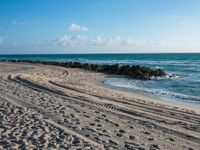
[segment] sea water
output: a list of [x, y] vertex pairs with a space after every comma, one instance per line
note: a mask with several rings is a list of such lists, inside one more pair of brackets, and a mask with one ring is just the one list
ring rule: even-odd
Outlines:
[[119, 77], [112, 78], [104, 82], [104, 85], [111, 88], [117, 88], [122, 90], [126, 90], [135, 92], [139, 92], [149, 96], [155, 97], [161, 100], [165, 100], [175, 102], [179, 102], [184, 104], [193, 106], [200, 107], [200, 53], [182, 53], [176, 54], [171, 54], [60, 54], [26, 55], [0, 55], [0, 60], [29, 60], [52, 61], [56, 61], [60, 62], [69, 61], [77, 61], [83, 63], [106, 64], [132, 65], [137, 65], [146, 66], [150, 67], [154, 69], [164, 69], [168, 76], [155, 78], [149, 81], [143, 81], [134, 79], [130, 79], [119, 76]]

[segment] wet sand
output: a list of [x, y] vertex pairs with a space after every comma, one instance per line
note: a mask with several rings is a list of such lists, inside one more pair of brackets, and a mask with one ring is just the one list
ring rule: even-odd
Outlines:
[[36, 64], [20, 63], [9, 63], [1, 62], [0, 67], [0, 149], [88, 149], [123, 149], [154, 150], [158, 149], [167, 150], [200, 150], [200, 116], [199, 110], [192, 109], [157, 101], [146, 97], [139, 94], [113, 90], [101, 86], [101, 82], [112, 76], [82, 70]]

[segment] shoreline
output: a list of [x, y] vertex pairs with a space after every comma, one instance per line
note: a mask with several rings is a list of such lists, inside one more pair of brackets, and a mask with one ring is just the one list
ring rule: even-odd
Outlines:
[[151, 97], [150, 94], [145, 95], [143, 92], [139, 92], [116, 87], [111, 86], [109, 85], [105, 85], [104, 82], [108, 80], [114, 78], [118, 78], [123, 76], [119, 75], [115, 75], [103, 73], [100, 73], [87, 70], [74, 68], [67, 68], [70, 69], [74, 69], [78, 71], [89, 73], [91, 73], [97, 75], [97, 77], [93, 84], [95, 86], [100, 86], [101, 88], [105, 88], [113, 92], [120, 93], [126, 95], [130, 98], [131, 97], [132, 99], [136, 99], [142, 102], [150, 103], [154, 105], [159, 105], [163, 107], [163, 106], [169, 108], [175, 108], [178, 110], [185, 110], [194, 112], [198, 114], [200, 114], [200, 106], [192, 107], [193, 106], [192, 104], [188, 106], [187, 105], [186, 103], [182, 102], [177, 102], [177, 100], [173, 101], [168, 101], [168, 99], [163, 99], [158, 97], [160, 96], [154, 96], [153, 93]]
[[[67, 146], [73, 148], [98, 149], [109, 149], [107, 148], [117, 149], [175, 149], [179, 150], [198, 149], [200, 145], [200, 116], [198, 111], [163, 103], [136, 93], [132, 93], [105, 88], [101, 85], [103, 80], [113, 77], [102, 73], [97, 73], [78, 69], [68, 68], [57, 66], [23, 63], [10, 63], [0, 62], [0, 104], [2, 109], [0, 109], [0, 118], [2, 118], [2, 123], [3, 129], [0, 128], [0, 139], [7, 142], [7, 145], [0, 145], [0, 148], [4, 148], [7, 146], [14, 147], [20, 147], [19, 140], [23, 141], [23, 146], [27, 148], [38, 148], [38, 145], [45, 149], [51, 148], [58, 149]], [[32, 127], [37, 129], [37, 133], [29, 133]], [[10, 121], [14, 115], [17, 120]], [[18, 134], [25, 132], [26, 130], [28, 134]], [[11, 136], [17, 139], [10, 140]], [[11, 128], [14, 123], [16, 128]], [[38, 140], [39, 136], [43, 140]], [[24, 119], [29, 121], [22, 122]], [[12, 112], [7, 114], [4, 112]], [[38, 143], [34, 143], [35, 139]]]
[[198, 113], [200, 113], [200, 105], [196, 106], [195, 103], [187, 102], [183, 102], [182, 99], [178, 100], [179, 99], [175, 99], [171, 100], [170, 98], [166, 98], [161, 96], [155, 95], [150, 93], [146, 94], [144, 92], [140, 91], [136, 91], [129, 89], [125, 89], [120, 87], [116, 87], [108, 85], [105, 85], [103, 81], [102, 83], [102, 86], [110, 90], [113, 90], [119, 92], [123, 92], [127, 94], [134, 95], [139, 95], [136, 97], [140, 97], [142, 99], [146, 99], [146, 101], [151, 101], [155, 103], [159, 103], [167, 105], [173, 107], [178, 107], [183, 109], [194, 110]]
[[[3, 61], [1, 60], [0, 62], [15, 63], [25, 63], [39, 65], [43, 65], [58, 66], [67, 68], [71, 69], [76, 68], [81, 70], [82, 71], [88, 71], [92, 73], [106, 74], [103, 76], [107, 76], [108, 78], [106, 79], [105, 77], [104, 81], [111, 79], [114, 77], [118, 78], [123, 76], [124, 78], [128, 78], [128, 76], [122, 74], [114, 73], [105, 73], [110, 71], [100, 72], [102, 71], [98, 71], [94, 68], [100, 68], [104, 66], [104, 67], [107, 65], [100, 65], [83, 63], [75, 62], [67, 62], [41, 61], [23, 60], [13, 60]], [[195, 106], [195, 104], [190, 102], [187, 103], [187, 102], [181, 99], [175, 98], [172, 102], [171, 98], [168, 98], [161, 95], [162, 96], [156, 95], [151, 93], [145, 94], [145, 92], [135, 90], [135, 91], [130, 89], [130, 91], [128, 88], [116, 87], [109, 85], [102, 84], [103, 87], [110, 89], [112, 89], [112, 88], [119, 92], [122, 91], [128, 92], [128, 94], [135, 93], [132, 95], [137, 94], [142, 95], [147, 101], [151, 99], [151, 101], [159, 102], [164, 103], [167, 105], [180, 105], [179, 107], [190, 109], [195, 109], [195, 111], [199, 111], [200, 105], [199, 106]], [[116, 70], [116, 64], [112, 65], [108, 65], [106, 66], [111, 68], [110, 69], [114, 67], [114, 70]], [[122, 67], [117, 66], [118, 69], [125, 67], [126, 67], [126, 65], [124, 66], [120, 66]], [[145, 73], [144, 72], [142, 76], [141, 75], [141, 80], [144, 80], [142, 79], [145, 75]], [[92, 65], [91, 68], [92, 69], [88, 69], [88, 65]], [[144, 66], [139, 66], [139, 68], [142, 68]], [[133, 68], [136, 67], [137, 69], [137, 66], [132, 66]], [[152, 71], [156, 71], [158, 70], [153, 70], [152, 68]], [[151, 68], [146, 68], [147, 70]], [[163, 70], [160, 71], [163, 72], [165, 74]], [[86, 64], [86, 69], [85, 67]], [[162, 77], [162, 72], [161, 75]]]

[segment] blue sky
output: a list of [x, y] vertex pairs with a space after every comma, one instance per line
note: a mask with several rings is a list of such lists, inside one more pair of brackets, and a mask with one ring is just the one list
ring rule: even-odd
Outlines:
[[4, 54], [39, 53], [135, 53], [168, 52], [200, 52], [200, 1], [198, 0], [0, 0], [0, 53]]

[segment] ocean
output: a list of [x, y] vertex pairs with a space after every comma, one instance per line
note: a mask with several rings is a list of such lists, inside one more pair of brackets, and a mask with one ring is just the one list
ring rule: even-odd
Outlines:
[[0, 60], [29, 60], [52, 61], [57, 61], [61, 62], [66, 61], [77, 61], [83, 63], [106, 64], [132, 65], [136, 65], [147, 66], [156, 69], [160, 68], [165, 70], [168, 75], [164, 77], [153, 78], [152, 80], [148, 81], [143, 81], [134, 79], [130, 79], [119, 76], [108, 80], [103, 83], [105, 87], [113, 88], [135, 92], [138, 92], [145, 95], [164, 101], [168, 101], [178, 103], [185, 105], [189, 105], [195, 107], [200, 107], [200, 53], [174, 53], [172, 54], [58, 54], [18, 55], [0, 55]]

